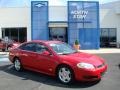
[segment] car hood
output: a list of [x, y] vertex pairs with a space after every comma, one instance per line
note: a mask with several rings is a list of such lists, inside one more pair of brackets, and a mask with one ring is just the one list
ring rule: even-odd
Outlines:
[[76, 64], [82, 62], [91, 64], [95, 66], [98, 66], [104, 63], [104, 60], [102, 58], [95, 55], [90, 54], [86, 53], [79, 52], [77, 53], [70, 54], [64, 55], [60, 55], [60, 59], [61, 57], [63, 61], [64, 59], [65, 62], [69, 62], [73, 64]]

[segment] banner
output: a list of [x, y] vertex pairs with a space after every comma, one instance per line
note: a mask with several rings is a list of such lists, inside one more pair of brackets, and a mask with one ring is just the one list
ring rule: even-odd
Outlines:
[[32, 1], [31, 4], [31, 28], [32, 40], [48, 40], [48, 2], [46, 1]]

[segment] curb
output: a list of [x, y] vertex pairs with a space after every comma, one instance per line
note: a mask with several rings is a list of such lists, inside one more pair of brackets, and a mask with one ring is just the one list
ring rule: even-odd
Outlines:
[[8, 57], [8, 55], [7, 54], [3, 55], [4, 54], [1, 55], [0, 53], [0, 58], [3, 57]]
[[111, 49], [105, 49], [93, 50], [80, 50], [78, 51], [88, 53], [95, 54], [114, 54], [115, 53], [120, 54], [120, 49], [113, 48]]
[[0, 55], [8, 55], [10, 53], [8, 52], [0, 52]]
[[0, 52], [0, 58], [8, 58], [8, 54], [10, 53], [6, 52]]

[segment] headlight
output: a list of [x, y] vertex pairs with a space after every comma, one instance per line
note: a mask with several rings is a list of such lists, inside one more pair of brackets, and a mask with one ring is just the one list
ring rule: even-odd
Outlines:
[[91, 69], [95, 69], [95, 68], [92, 64], [86, 63], [78, 63], [77, 66], [78, 68]]

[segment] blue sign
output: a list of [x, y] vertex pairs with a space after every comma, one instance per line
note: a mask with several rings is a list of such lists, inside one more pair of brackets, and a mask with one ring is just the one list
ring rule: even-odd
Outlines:
[[48, 2], [46, 1], [32, 1], [31, 4], [31, 27], [32, 33], [31, 31], [32, 36], [31, 34], [32, 37], [32, 40], [48, 40]]
[[98, 49], [99, 47], [99, 3], [97, 2], [81, 1], [68, 1], [68, 39], [70, 44], [73, 44], [76, 39], [79, 40], [79, 41], [81, 45], [81, 49]]
[[46, 3], [39, 3], [35, 4], [36, 7], [40, 8], [46, 6]]

